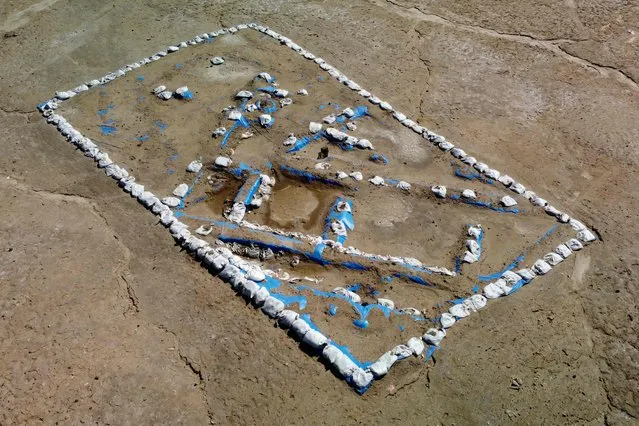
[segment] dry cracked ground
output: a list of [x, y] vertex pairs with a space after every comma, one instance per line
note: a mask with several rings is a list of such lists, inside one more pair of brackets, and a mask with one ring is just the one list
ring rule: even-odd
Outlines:
[[[256, 423], [315, 424], [321, 423], [488, 424], [637, 424], [639, 420], [638, 210], [639, 120], [639, 6], [637, 1], [550, 0], [505, 2], [495, 0], [407, 1], [203, 1], [3, 0], [0, 4], [0, 245], [0, 424], [241, 424]], [[256, 21], [281, 31], [415, 117], [436, 123], [435, 129], [499, 169], [505, 169], [589, 224], [602, 239], [547, 276], [458, 326], [437, 353], [434, 365], [419, 367], [402, 363], [361, 398], [298, 348], [293, 342], [182, 253], [156, 221], [71, 148], [33, 109], [59, 89], [69, 88], [140, 58], [176, 40], [245, 21]]]

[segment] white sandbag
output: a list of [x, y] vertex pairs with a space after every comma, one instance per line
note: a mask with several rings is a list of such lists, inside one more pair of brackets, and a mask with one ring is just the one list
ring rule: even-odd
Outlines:
[[408, 340], [407, 345], [411, 350], [413, 354], [413, 355], [418, 356], [422, 354], [425, 348], [423, 341], [419, 338], [415, 337], [413, 337]]
[[498, 180], [500, 182], [505, 186], [509, 186], [515, 181], [508, 175], [503, 175], [499, 177]]
[[225, 62], [223, 58], [218, 56], [217, 56], [215, 57], [214, 57], [210, 60], [213, 65], [220, 65], [224, 63]]
[[302, 96], [306, 96], [308, 95], [308, 91], [305, 89], [299, 89], [297, 92], [297, 94]]
[[235, 97], [239, 99], [249, 99], [253, 97], [254, 96], [252, 92], [246, 90], [242, 90], [238, 92], [237, 92]]
[[[244, 298], [248, 300], [253, 300], [260, 288], [260, 286], [256, 283], [250, 280], [246, 280], [243, 285], [242, 290], [241, 288], [241, 293]], [[228, 269], [231, 266], [227, 266]], [[235, 268], [239, 270], [239, 268], [235, 267]]]
[[[349, 131], [353, 131], [357, 130], [357, 127], [355, 123], [353, 122], [348, 122], [347, 124], [346, 122], [346, 127]], [[368, 142], [369, 144], [371, 143], [369, 142]], [[366, 140], [365, 138], [364, 140]]]
[[364, 370], [358, 367], [352, 374], [352, 383], [356, 389], [361, 389], [366, 387], [370, 385], [373, 380], [373, 375], [371, 372]]
[[476, 162], [473, 166], [474, 169], [481, 173], [484, 173], [489, 170], [489, 166], [484, 163], [480, 162]]
[[579, 240], [585, 243], [588, 243], [596, 240], [598, 238], [588, 229], [584, 229], [580, 231], [579, 231], [577, 236]]
[[293, 322], [291, 326], [291, 329], [296, 336], [297, 336], [299, 340], [303, 339], [306, 333], [310, 331], [311, 329], [310, 325], [303, 319], [299, 318]]
[[462, 197], [469, 199], [476, 199], [477, 197], [475, 191], [471, 189], [464, 189], [462, 193]]
[[202, 166], [203, 166], [201, 161], [199, 160], [195, 160], [191, 162], [190, 162], [186, 169], [188, 172], [197, 173], [201, 170]]
[[294, 145], [297, 141], [297, 138], [291, 133], [283, 143], [284, 146], [290, 146]]
[[258, 282], [264, 281], [266, 277], [263, 270], [257, 266], [253, 265], [253, 266], [249, 268], [246, 274], [248, 279]]
[[166, 90], [157, 94], [156, 96], [161, 99], [166, 101], [167, 100], [171, 99], [173, 96], [173, 92], [171, 91]]
[[347, 108], [342, 111], [342, 115], [344, 115], [349, 118], [352, 118], [355, 114], [354, 110], [351, 108]]
[[413, 316], [417, 316], [421, 315], [421, 313], [418, 309], [409, 307], [405, 308], [403, 308], [399, 310], [401, 313], [406, 315]]
[[543, 207], [547, 205], [547, 201], [544, 199], [540, 197], [535, 195], [530, 200], [533, 205]]
[[166, 197], [161, 200], [161, 202], [164, 204], [169, 207], [175, 207], [179, 206], [181, 200], [175, 197]]
[[471, 156], [466, 156], [461, 159], [463, 163], [472, 166], [477, 162], [476, 158]]
[[466, 298], [467, 306], [473, 311], [477, 311], [485, 307], [487, 302], [486, 298], [480, 294], [473, 294], [475, 295], [471, 295], [467, 300]]
[[586, 229], [586, 227], [583, 223], [578, 220], [573, 218], [569, 222], [569, 224], [574, 231], [578, 232]]
[[389, 299], [382, 298], [378, 298], [376, 302], [378, 304], [385, 307], [391, 309], [389, 310], [393, 310], [395, 309], [395, 305], [393, 301]]
[[578, 251], [582, 249], [583, 249], [583, 245], [579, 240], [575, 239], [571, 239], [565, 243], [572, 251]]
[[208, 254], [205, 258], [206, 262], [209, 266], [209, 267], [215, 271], [222, 271], [229, 263], [227, 258], [221, 255]]
[[323, 118], [323, 122], [330, 125], [331, 124], [335, 123], [335, 122], [337, 118], [335, 114], [331, 114]]
[[410, 191], [411, 187], [411, 186], [408, 182], [402, 181], [401, 181], [395, 186], [399, 189], [405, 191]]
[[441, 314], [441, 317], [440, 322], [443, 328], [450, 328], [456, 321], [455, 317], [449, 313], [445, 312]]
[[180, 198], [184, 197], [187, 194], [189, 187], [187, 184], [183, 183], [179, 185], [173, 190], [173, 195]]
[[449, 308], [449, 313], [457, 318], [464, 318], [470, 315], [471, 311], [467, 303], [460, 303], [454, 305]]
[[401, 122], [402, 121], [406, 119], [406, 115], [398, 111], [396, 111], [393, 113], [393, 117], [397, 120]]
[[369, 368], [371, 372], [375, 378], [380, 378], [386, 375], [394, 363], [398, 360], [397, 356], [388, 351], [381, 356], [378, 360], [371, 364]]
[[156, 95], [158, 95], [163, 92], [167, 89], [166, 86], [162, 85], [160, 85], [153, 89], [153, 93]]
[[484, 296], [488, 299], [495, 299], [505, 294], [504, 290], [501, 287], [494, 283], [490, 283], [484, 287], [483, 292]]
[[527, 283], [534, 279], [537, 275], [532, 271], [533, 270], [528, 268], [524, 268], [517, 271], [516, 272], [517, 276], [518, 275]]
[[261, 114], [258, 119], [259, 120], [259, 124], [263, 127], [265, 127], [269, 126], [272, 122], [273, 120], [271, 115], [267, 114]]
[[481, 248], [476, 240], [468, 239], [470, 240], [466, 240], [466, 246], [470, 252], [474, 255], [478, 257], [481, 255]]
[[265, 302], [270, 295], [269, 290], [264, 287], [259, 287], [258, 291], [255, 293], [252, 299], [253, 304], [257, 307], [259, 307], [263, 306]]
[[165, 211], [161, 213], [160, 217], [160, 221], [166, 228], [166, 226], [170, 226], [176, 219], [174, 215], [171, 211]]
[[566, 258], [572, 254], [572, 250], [571, 250], [564, 244], [560, 244], [554, 249], [555, 253], [559, 254], [562, 258]]
[[148, 207], [152, 205], [153, 203], [153, 199], [156, 198], [152, 193], [148, 191], [145, 191], [137, 197], [138, 201], [144, 205]]
[[333, 288], [332, 293], [338, 294], [343, 296], [347, 299], [352, 301], [356, 303], [360, 303], [361, 301], [361, 297], [357, 294], [353, 292], [342, 287], [338, 287], [334, 289]]
[[212, 136], [218, 138], [216, 137], [223, 136], [227, 131], [228, 130], [224, 127], [221, 127], [217, 128], [213, 131]]
[[278, 323], [281, 328], [286, 329], [291, 328], [292, 324], [299, 319], [299, 313], [289, 310], [282, 310], [278, 318]]
[[374, 176], [373, 178], [369, 179], [369, 182], [377, 186], [384, 186], [385, 182], [383, 178], [379, 176]]
[[362, 181], [363, 179], [363, 175], [361, 172], [357, 171], [349, 174], [350, 177], [357, 181]]
[[362, 139], [358, 140], [354, 138], [355, 140], [354, 145], [359, 148], [362, 149], [367, 149], [372, 150], [375, 148], [374, 147], [370, 141], [366, 139]]
[[287, 90], [281, 89], [277, 89], [274, 93], [273, 91], [274, 96], [279, 98], [283, 98], [287, 97], [289, 93]]
[[513, 286], [519, 282], [522, 278], [521, 276], [520, 276], [516, 273], [512, 271], [506, 271], [502, 274], [501, 278], [505, 280], [508, 285], [512, 287]]
[[404, 359], [410, 357], [413, 353], [412, 349], [410, 348], [406, 345], [400, 344], [391, 349], [391, 353], [396, 356], [397, 356], [399, 360]]
[[238, 223], [242, 221], [245, 215], [246, 211], [246, 205], [242, 202], [237, 202], [232, 205], [230, 212], [229, 210], [226, 215], [229, 220], [233, 222]]
[[432, 186], [431, 190], [436, 196], [440, 198], [444, 198], [446, 197], [446, 193], [447, 191], [445, 186], [439, 185], [434, 185], [436, 186]]
[[512, 198], [513, 197], [507, 196], [505, 196], [501, 198], [500, 203], [505, 207], [511, 207], [515, 205], [517, 205], [517, 201]]
[[543, 260], [547, 262], [550, 266], [555, 266], [563, 261], [563, 257], [558, 254], [554, 252], [549, 252], [551, 253], [548, 253], [543, 256]]
[[393, 111], [393, 109], [392, 105], [387, 102], [380, 102], [380, 104], [379, 105], [382, 110], [389, 111]]
[[433, 328], [430, 328], [422, 337], [423, 341], [430, 345], [439, 346], [439, 345], [446, 335], [446, 331]]
[[321, 349], [328, 343], [328, 339], [320, 332], [313, 329], [309, 329], [304, 335], [301, 343], [317, 351]]
[[500, 173], [500, 172], [494, 169], [490, 169], [485, 172], [485, 174], [486, 176], [491, 179], [498, 180], [501, 174]]
[[525, 191], [525, 187], [521, 184], [516, 182], [513, 182], [510, 186], [509, 188], [514, 192], [521, 194]]
[[465, 157], [466, 155], [465, 151], [459, 148], [453, 148], [450, 152], [452, 156], [459, 159]]
[[232, 164], [232, 160], [230, 158], [222, 156], [218, 156], [215, 160], [215, 165], [222, 167], [228, 167]]
[[277, 318], [284, 309], [286, 305], [281, 301], [272, 296], [266, 298], [261, 309], [267, 315], [272, 318]]
[[368, 98], [371, 96], [371, 93], [363, 89], [359, 91], [358, 94], [363, 97]]
[[472, 263], [476, 263], [479, 259], [480, 256], [469, 251], [465, 251], [464, 255], [462, 258], [462, 262], [472, 264]]
[[[229, 279], [228, 283], [232, 288], [234, 290], [238, 293], [241, 294], [243, 289], [247, 282], [246, 278], [241, 274], [236, 274]], [[204, 257], [205, 257], [206, 260], [206, 254]]]
[[438, 144], [439, 147], [442, 151], [447, 152], [453, 149], [454, 147], [455, 146], [451, 143], [447, 141], [445, 141]]
[[195, 231], [197, 234], [205, 236], [209, 235], [213, 230], [213, 226], [211, 225], [212, 226], [200, 225]]
[[193, 252], [207, 245], [206, 241], [200, 239], [194, 236], [191, 236], [185, 241], [184, 246], [188, 251]]
[[[344, 141], [348, 138], [347, 134], [338, 130], [334, 128], [328, 128], [327, 130], [326, 128], [326, 133], [330, 138], [340, 142]], [[309, 127], [310, 129], [310, 124]], [[320, 129], [321, 131], [321, 126]]]
[[544, 275], [549, 272], [552, 268], [552, 266], [548, 264], [545, 260], [541, 259], [539, 259], [533, 264], [532, 268], [533, 272], [537, 275]]
[[239, 274], [242, 275], [241, 271], [235, 266], [230, 264], [226, 264], [226, 266], [219, 272], [219, 276], [223, 281], [228, 282], [231, 278], [232, 277]]
[[227, 118], [230, 120], [236, 121], [241, 119], [242, 118], [242, 114], [240, 111], [233, 109], [228, 112]]

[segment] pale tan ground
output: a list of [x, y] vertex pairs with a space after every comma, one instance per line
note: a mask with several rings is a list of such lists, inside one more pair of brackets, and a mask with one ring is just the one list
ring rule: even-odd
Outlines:
[[[537, 2], [420, 2], [327, 2], [113, 2], [52, 0], [38, 2], [4, 1], [0, 7], [0, 86], [4, 95], [0, 103], [2, 254], [0, 258], [1, 325], [0, 424], [66, 423], [157, 424], [297, 423], [522, 424], [634, 424], [639, 416], [639, 349], [637, 319], [637, 166], [639, 159], [638, 41], [637, 2], [606, 6], [594, 1]], [[362, 398], [357, 396], [287, 338], [181, 252], [155, 220], [79, 154], [32, 110], [57, 89], [69, 88], [194, 34], [249, 20], [273, 26], [378, 93], [406, 113], [421, 120], [500, 169], [505, 169], [541, 193], [546, 193], [597, 230], [603, 239], [545, 278], [456, 327], [442, 347], [432, 368], [416, 368], [413, 361], [400, 364]], [[514, 376], [523, 383], [520, 390], [509, 389]]]

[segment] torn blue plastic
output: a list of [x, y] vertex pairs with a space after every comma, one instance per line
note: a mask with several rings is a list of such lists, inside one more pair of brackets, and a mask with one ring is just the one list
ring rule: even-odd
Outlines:
[[505, 272], [510, 271], [514, 269], [524, 260], [525, 256], [522, 254], [517, 257], [508, 265], [501, 271], [494, 273], [486, 275], [478, 275], [478, 279], [481, 281], [490, 281], [495, 280], [501, 277]]
[[282, 172], [292, 176], [301, 178], [309, 183], [316, 182], [323, 183], [329, 185], [342, 187], [344, 185], [342, 183], [336, 180], [313, 174], [307, 171], [302, 170], [291, 167], [286, 165], [282, 165], [281, 168]]
[[459, 200], [466, 204], [472, 205], [478, 207], [486, 208], [496, 212], [505, 213], [519, 214], [520, 210], [517, 208], [507, 208], [496, 206], [489, 202], [485, 202], [469, 199], [463, 198], [457, 194], [453, 194], [449, 197], [454, 200]]
[[157, 120], [153, 123], [160, 131], [160, 133], [163, 133], [169, 126], [168, 124], [163, 122], [159, 120]]
[[176, 63], [175, 65], [175, 69], [179, 69], [178, 70], [182, 68], [183, 68], [183, 64], [179, 63]]
[[194, 180], [183, 197], [181, 197], [180, 202], [177, 208], [179, 210], [183, 209], [185, 205], [185, 201], [186, 199], [191, 193], [196, 185], [203, 174], [205, 170], [201, 170], [196, 176]]
[[[478, 180], [484, 183], [492, 185], [495, 182], [491, 179], [486, 178], [480, 174], [470, 169], [461, 169], [456, 167], [454, 171], [455, 176], [468, 180]], [[455, 163], [450, 162], [453, 164]]]
[[435, 287], [434, 285], [428, 282], [422, 278], [416, 275], [407, 274], [403, 273], [394, 273], [393, 276], [399, 278], [404, 278], [421, 285], [431, 287]]
[[332, 304], [328, 304], [328, 311], [329, 315], [334, 316], [337, 314], [337, 310], [338, 308], [336, 305]]
[[117, 132], [117, 128], [116, 127], [111, 125], [103, 124], [104, 125], [99, 125], [100, 130], [102, 134], [106, 136], [111, 135]]
[[389, 163], [389, 161], [384, 155], [376, 153], [374, 153], [370, 156], [370, 160], [374, 162], [385, 164], [385, 165]]
[[189, 90], [187, 90], [180, 95], [180, 94], [175, 94], [180, 98], [186, 100], [192, 100], [194, 97], [193, 93]]
[[[324, 240], [329, 239], [332, 221], [341, 221], [348, 231], [353, 231], [355, 227], [352, 211], [353, 206], [352, 201], [345, 199], [341, 197], [337, 197], [336, 201], [333, 204], [330, 209], [325, 221], [325, 230], [323, 236]], [[351, 210], [349, 211], [344, 211], [342, 212], [338, 211], [338, 207], [341, 202], [346, 202]], [[335, 240], [342, 244], [346, 241], [346, 236], [341, 235], [337, 235]]]
[[284, 295], [273, 291], [270, 295], [284, 303], [285, 307], [289, 307], [297, 303], [300, 310], [304, 310], [307, 304], [307, 300], [304, 296], [298, 295]]
[[137, 81], [144, 81], [145, 77], [142, 75], [138, 75], [136, 78]]
[[325, 136], [325, 131], [321, 131], [311, 136], [305, 136], [301, 138], [296, 139], [295, 144], [291, 148], [287, 150], [287, 153], [291, 153], [300, 151], [312, 142], [321, 138]]
[[240, 202], [244, 203], [244, 205], [248, 206], [259, 188], [261, 184], [261, 179], [260, 175], [250, 175], [241, 187], [239, 191], [234, 200], [235, 203]]
[[228, 172], [235, 176], [239, 178], [239, 177], [243, 176], [244, 172], [248, 172], [250, 174], [255, 174], [259, 175], [260, 171], [256, 169], [253, 168], [245, 163], [241, 162], [240, 162], [238, 166], [234, 168], [230, 169], [228, 169]]
[[[349, 120], [353, 121], [368, 115], [368, 106], [364, 105], [360, 105], [353, 109], [355, 115], [349, 118], [345, 114], [341, 114], [337, 116], [335, 122], [340, 124], [345, 122]], [[340, 105], [335, 105], [338, 110]]]
[[143, 142], [149, 139], [149, 135], [145, 133], [146, 134], [144, 134], [140, 136], [136, 137], [136, 140], [140, 142]]
[[267, 93], [271, 94], [276, 92], [278, 89], [277, 87], [270, 85], [268, 86], [260, 87], [256, 89], [258, 91]]
[[[256, 102], [256, 105], [259, 110], [269, 114], [273, 113], [277, 111], [277, 104], [274, 100], [270, 99], [261, 99]], [[267, 106], [262, 105], [262, 102], [269, 102], [270, 104], [271, 105]]]

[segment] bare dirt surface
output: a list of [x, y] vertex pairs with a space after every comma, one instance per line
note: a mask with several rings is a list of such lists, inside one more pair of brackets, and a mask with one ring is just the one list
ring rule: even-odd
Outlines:
[[[0, 7], [0, 85], [4, 95], [0, 103], [0, 193], [3, 197], [0, 269], [1, 333], [0, 424], [72, 423], [127, 424], [365, 423], [452, 424], [635, 424], [639, 416], [638, 255], [636, 213], [638, 207], [639, 119], [637, 3], [629, 2], [606, 6], [594, 1], [537, 2], [532, 3], [397, 1], [349, 2], [115, 2], [49, 0], [37, 2], [4, 1]], [[35, 112], [35, 105], [59, 90], [99, 76], [179, 40], [223, 26], [253, 21], [272, 26], [322, 57], [411, 116], [556, 201], [598, 232], [602, 240], [565, 262], [551, 274], [456, 326], [437, 353], [434, 365], [422, 366], [418, 360], [406, 360], [360, 398], [286, 336], [183, 253], [157, 221], [79, 154]]]

